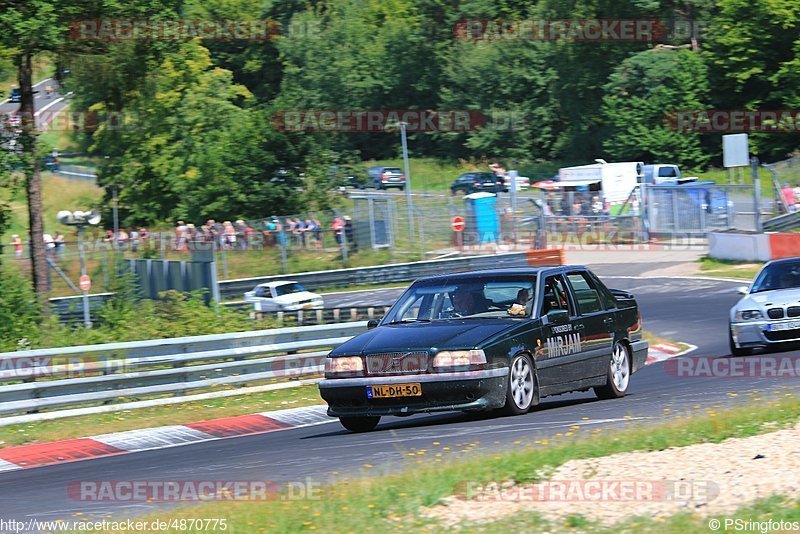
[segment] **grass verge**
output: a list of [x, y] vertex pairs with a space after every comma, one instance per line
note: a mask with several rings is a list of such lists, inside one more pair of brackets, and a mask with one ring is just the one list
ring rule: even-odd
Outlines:
[[[614, 431], [606, 435], [577, 428], [572, 432], [578, 437], [566, 442], [557, 437], [536, 441], [519, 450], [456, 460], [445, 459], [446, 449], [434, 440], [429, 449], [397, 455], [408, 462], [412, 468], [396, 474], [340, 480], [320, 488], [313, 498], [299, 501], [283, 497], [267, 502], [216, 502], [182, 508], [153, 518], [226, 518], [233, 532], [247, 532], [323, 530], [327, 532], [349, 532], [405, 529], [432, 531], [444, 530], [441, 526], [420, 516], [419, 508], [436, 504], [443, 498], [452, 495], [464, 481], [514, 480], [521, 483], [537, 481], [537, 474], [572, 459], [600, 457], [628, 451], [649, 451], [701, 443], [717, 443], [731, 437], [745, 437], [780, 429], [796, 422], [800, 414], [800, 400], [787, 393], [786, 397], [750, 403], [728, 410], [677, 418], [669, 422]], [[373, 466], [365, 465], [365, 472]]]
[[718, 260], [706, 256], [699, 259], [700, 264], [700, 269], [704, 274], [721, 277], [736, 278], [747, 280], [752, 280], [764, 264], [761, 262], [746, 262], [726, 260]]
[[218, 418], [319, 404], [322, 402], [316, 384], [309, 384], [293, 388], [229, 397], [196, 401], [164, 406], [127, 410], [122, 403], [118, 411], [0, 427], [0, 448], [83, 437], [100, 434], [166, 425], [189, 423]]

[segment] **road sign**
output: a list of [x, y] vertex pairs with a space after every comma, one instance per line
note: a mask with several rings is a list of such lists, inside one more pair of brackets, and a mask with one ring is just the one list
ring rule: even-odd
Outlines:
[[455, 216], [452, 220], [451, 225], [452, 229], [457, 232], [460, 232], [464, 230], [465, 226], [465, 222], [463, 218], [459, 216]]
[[83, 291], [89, 291], [91, 287], [91, 280], [89, 276], [87, 275], [82, 275], [79, 280], [79, 288]]
[[749, 155], [748, 136], [745, 132], [741, 134], [735, 134], [723, 135], [723, 167], [727, 168], [734, 167], [744, 167], [750, 164]]

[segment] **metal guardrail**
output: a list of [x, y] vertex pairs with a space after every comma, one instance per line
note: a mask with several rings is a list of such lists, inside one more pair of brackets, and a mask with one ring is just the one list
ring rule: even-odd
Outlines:
[[186, 392], [223, 386], [233, 386], [312, 375], [322, 372], [328, 350], [366, 330], [366, 321], [213, 335], [0, 353], [0, 416], [34, 412], [46, 409], [104, 404], [124, 399], [148, 397], [167, 394], [180, 395]]
[[225, 280], [219, 282], [220, 295], [223, 301], [238, 298], [258, 284], [283, 280], [293, 280], [302, 284], [306, 289], [313, 290], [361, 284], [378, 284], [400, 282], [409, 282], [421, 277], [491, 268], [516, 267], [527, 266], [525, 252], [514, 252], [501, 254], [465, 257], [384, 265], [270, 276]]
[[800, 226], [800, 212], [791, 212], [763, 221], [762, 226], [765, 231], [783, 231], [792, 229]]
[[[501, 254], [466, 257], [354, 268], [228, 280], [218, 282], [222, 301], [242, 298], [243, 294], [259, 284], [281, 280], [294, 280], [300, 282], [306, 289], [315, 290], [359, 284], [374, 284], [410, 282], [420, 277], [492, 268], [515, 267], [528, 267], [525, 251]], [[51, 307], [63, 322], [71, 323], [82, 320], [81, 296], [50, 298]], [[90, 295], [90, 305], [94, 314], [113, 293], [100, 293]], [[311, 324], [323, 322], [337, 321], [335, 312], [326, 313], [324, 321], [316, 321]], [[239, 300], [224, 305], [240, 309], [245, 305]], [[308, 320], [300, 320], [297, 324], [309, 324]], [[355, 316], [361, 316], [360, 310]]]

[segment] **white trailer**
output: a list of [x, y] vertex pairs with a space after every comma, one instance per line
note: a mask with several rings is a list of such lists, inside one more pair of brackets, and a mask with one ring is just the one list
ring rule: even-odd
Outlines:
[[609, 163], [602, 160], [594, 160], [598, 163], [587, 165], [563, 168], [559, 169], [559, 187], [587, 187], [591, 191], [597, 191], [602, 197], [604, 202], [612, 205], [626, 201], [635, 187], [641, 182], [643, 162], [625, 162]]

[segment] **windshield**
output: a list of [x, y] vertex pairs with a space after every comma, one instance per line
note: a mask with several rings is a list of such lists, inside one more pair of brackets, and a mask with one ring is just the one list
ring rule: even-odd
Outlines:
[[792, 288], [800, 288], [800, 262], [774, 264], [765, 268], [760, 272], [752, 286], [751, 293]]
[[481, 319], [488, 318], [523, 318], [530, 317], [534, 299], [535, 276], [525, 277], [487, 277], [440, 279], [418, 282], [414, 284], [406, 291], [389, 311], [382, 324], [401, 322], [430, 321], [438, 321], [461, 318]]
[[275, 286], [273, 290], [276, 296], [281, 296], [294, 293], [302, 292], [306, 290], [298, 283], [292, 283], [283, 285]]

